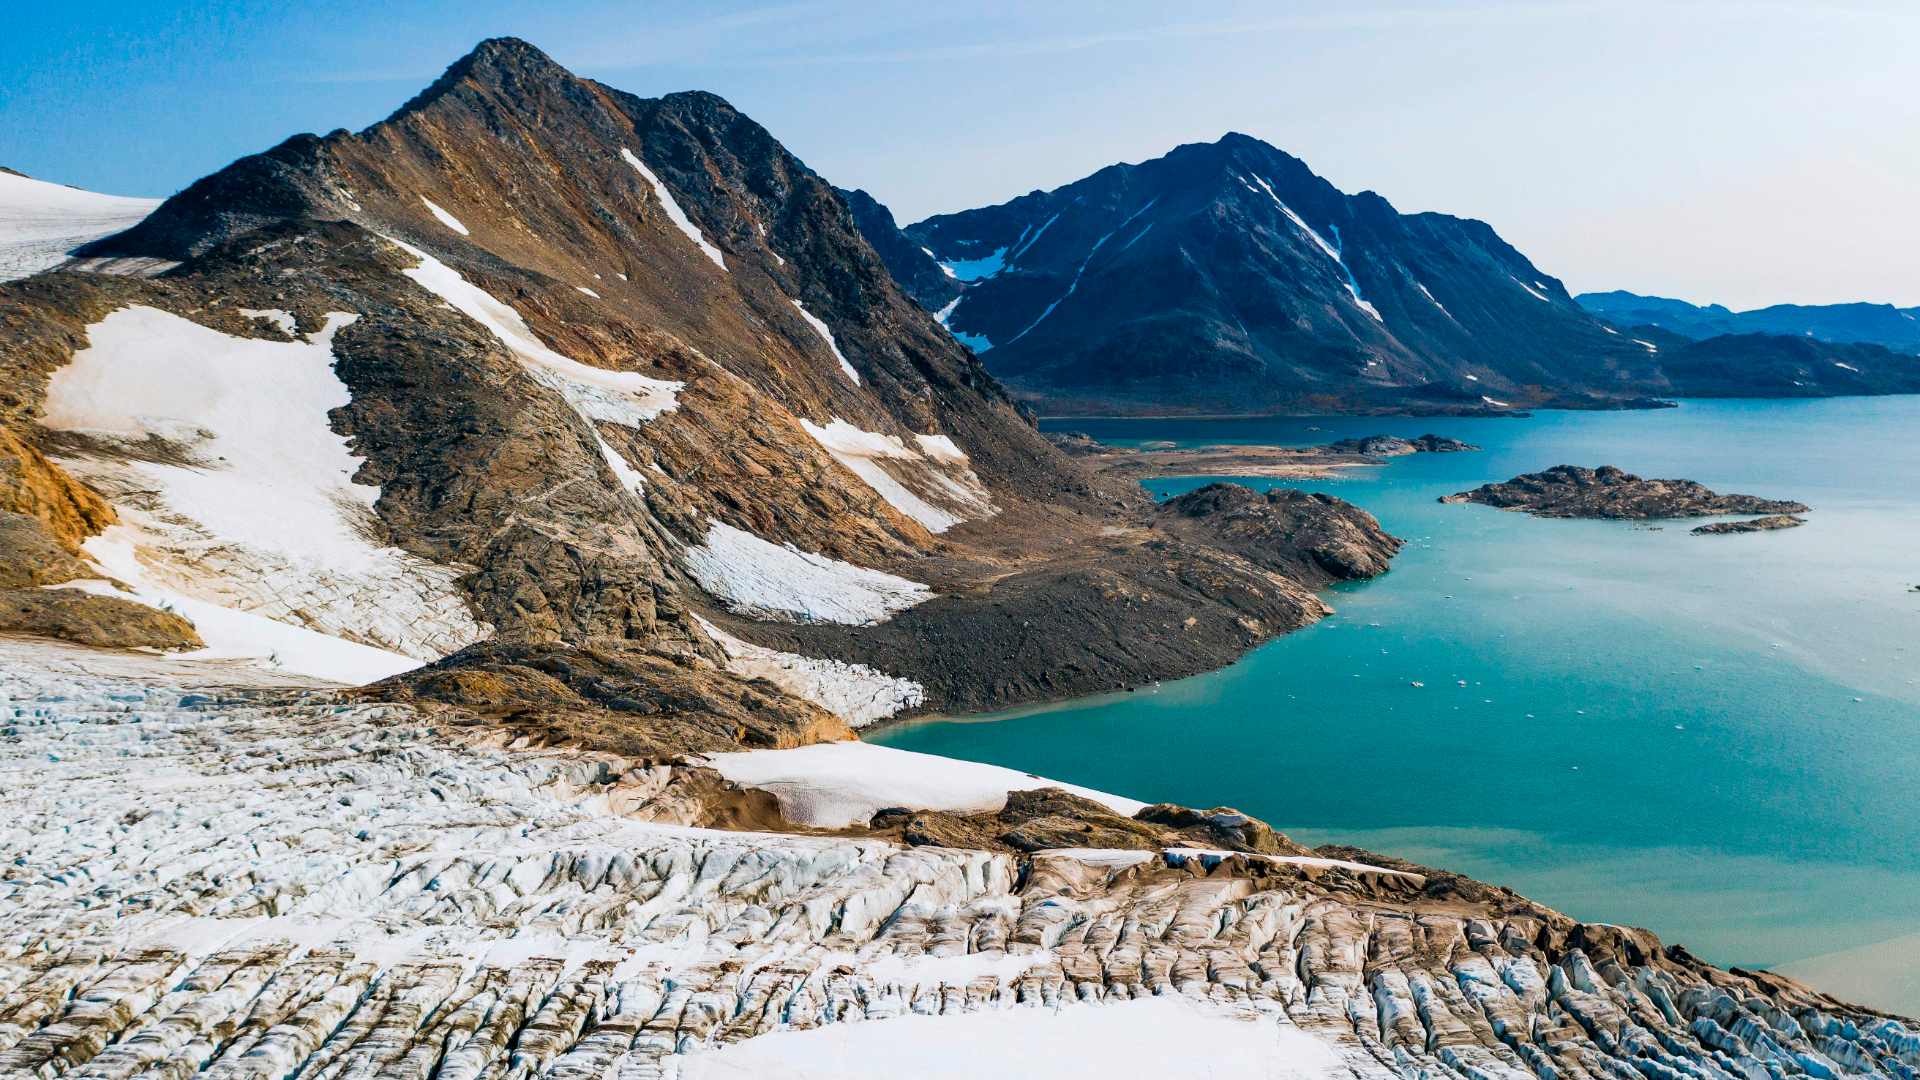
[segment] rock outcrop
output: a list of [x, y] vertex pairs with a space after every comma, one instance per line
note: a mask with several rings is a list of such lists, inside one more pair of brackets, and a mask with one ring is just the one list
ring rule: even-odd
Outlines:
[[150, 648], [166, 650], [199, 649], [205, 645], [191, 623], [178, 615], [126, 599], [68, 589], [0, 589], [0, 631], [37, 634], [93, 646], [117, 648]]
[[1524, 474], [1504, 483], [1494, 483], [1438, 499], [1446, 503], [1479, 503], [1506, 510], [1522, 510], [1539, 517], [1641, 520], [1727, 514], [1794, 514], [1809, 510], [1804, 504], [1748, 496], [1717, 494], [1695, 481], [1645, 479], [1608, 465], [1596, 470], [1562, 464], [1540, 473]]
[[1347, 452], [1370, 456], [1399, 456], [1420, 452], [1458, 452], [1482, 449], [1462, 441], [1429, 433], [1412, 440], [1383, 435], [1370, 436], [1365, 438], [1340, 440], [1328, 445], [1325, 449], [1332, 452]]
[[1805, 524], [1804, 519], [1790, 515], [1774, 515], [1744, 521], [1728, 522], [1721, 522], [1695, 527], [1690, 531], [1696, 535], [1712, 535], [1777, 530], [1795, 527]]
[[1429, 434], [1410, 440], [1382, 434], [1317, 446], [1298, 447], [1266, 445], [1204, 445], [1188, 447], [1149, 443], [1136, 448], [1113, 447], [1097, 442], [1083, 432], [1050, 433], [1046, 437], [1065, 454], [1081, 459], [1084, 466], [1098, 473], [1138, 480], [1171, 476], [1224, 476], [1290, 478], [1299, 479], [1335, 475], [1351, 467], [1376, 465], [1385, 458], [1421, 452], [1457, 452], [1481, 449], [1455, 439]]

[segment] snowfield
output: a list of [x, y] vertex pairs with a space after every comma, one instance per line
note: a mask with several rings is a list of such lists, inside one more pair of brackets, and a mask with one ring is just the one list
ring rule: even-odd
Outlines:
[[1131, 817], [1149, 804], [1000, 767], [902, 750], [861, 742], [822, 743], [797, 748], [714, 755], [707, 762], [730, 781], [774, 794], [787, 821], [816, 827], [835, 828], [866, 824], [879, 809], [894, 807], [945, 811], [960, 814], [994, 813], [1004, 808], [1009, 792], [1057, 787], [1101, 803], [1122, 817]]
[[103, 195], [0, 171], [0, 282], [19, 279], [66, 263], [71, 249], [133, 227], [159, 206], [162, 200]]
[[[111, 575], [139, 589], [131, 598], [180, 609], [221, 656], [253, 654], [292, 671], [348, 682], [370, 673], [377, 678], [438, 658], [486, 636], [490, 629], [475, 621], [456, 582], [462, 569], [432, 563], [368, 538], [381, 535], [372, 508], [381, 490], [351, 482], [361, 462], [329, 425], [328, 410], [349, 404], [349, 393], [332, 370], [332, 337], [356, 317], [335, 312], [310, 339], [288, 342], [232, 337], [158, 309], [135, 306], [116, 311], [88, 328], [89, 345], [50, 377], [42, 425], [87, 439], [82, 448], [57, 458], [61, 465], [108, 496], [123, 523], [88, 541], [84, 550]], [[315, 638], [345, 639], [337, 648]]]
[[728, 602], [733, 612], [765, 620], [873, 625], [934, 596], [926, 585], [880, 571], [863, 568], [786, 545], [777, 545], [728, 524], [712, 521], [704, 545], [687, 547], [681, 559], [687, 570], [710, 593]]
[[697, 615], [703, 628], [728, 653], [728, 670], [746, 678], [765, 678], [793, 694], [826, 708], [853, 728], [864, 727], [925, 701], [924, 686], [911, 680], [889, 676], [869, 666], [778, 651], [749, 643], [725, 633]]
[[836, 461], [867, 483], [886, 502], [933, 533], [941, 533], [970, 518], [985, 518], [997, 512], [984, 485], [966, 464], [966, 455], [945, 436], [915, 436], [927, 454], [909, 448], [896, 436], [864, 430], [836, 416], [823, 427], [801, 417], [800, 424]]

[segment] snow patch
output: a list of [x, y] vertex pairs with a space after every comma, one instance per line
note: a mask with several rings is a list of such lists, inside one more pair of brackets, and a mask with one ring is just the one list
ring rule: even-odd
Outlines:
[[[172, 654], [169, 659], [197, 662], [249, 661], [249, 666], [313, 677], [347, 685], [364, 685], [421, 667], [425, 661], [400, 653], [376, 648], [150, 586], [136, 584], [131, 592], [123, 592], [104, 580], [79, 580], [59, 586], [117, 599], [129, 600], [177, 615], [191, 623], [208, 648]], [[85, 550], [110, 573], [123, 580], [137, 579], [145, 569], [133, 554], [138, 534], [124, 525], [108, 528], [108, 537], [94, 537]]]
[[783, 652], [748, 643], [725, 633], [696, 615], [704, 629], [728, 655], [727, 670], [746, 678], [765, 678], [791, 693], [826, 708], [854, 728], [867, 726], [925, 701], [924, 687], [917, 682], [884, 674], [870, 666]]
[[1510, 407], [1509, 403], [1497, 400], [1483, 395], [1482, 400], [1491, 405], [1498, 407]]
[[1384, 320], [1376, 307], [1362, 297], [1357, 281], [1350, 268], [1344, 263], [1338, 227], [1332, 226], [1335, 242], [1330, 244], [1313, 229], [1296, 213], [1281, 200], [1268, 181], [1255, 173], [1254, 177], [1279, 208], [1294, 224], [1308, 235], [1318, 247], [1339, 265], [1345, 277], [1344, 283], [1349, 290], [1356, 305], [1378, 321], [1384, 324]]
[[1451, 319], [1453, 318], [1447, 310], [1431, 293], [1423, 284], [1416, 281], [1415, 285], [1429, 301]]
[[[907, 447], [898, 437], [865, 431], [837, 417], [823, 428], [801, 417], [802, 426], [834, 459], [861, 478], [890, 505], [934, 533], [940, 533], [967, 519], [960, 511], [977, 516], [988, 516], [995, 512], [988, 493], [971, 469], [961, 469], [957, 476], [929, 467], [926, 457]], [[935, 488], [940, 499], [953, 505], [955, 510], [943, 509], [909, 488], [881, 462], [898, 462], [927, 487]]]
[[599, 294], [590, 288], [580, 286], [576, 286], [576, 289], [584, 294], [597, 299], [600, 298]]
[[970, 283], [995, 276], [1005, 268], [1008, 247], [1003, 247], [982, 258], [969, 260], [954, 260], [941, 263], [942, 268], [948, 276], [963, 282]]
[[[89, 345], [49, 379], [43, 426], [88, 436], [99, 448], [61, 458], [64, 466], [109, 495], [123, 523], [88, 541], [85, 549], [117, 578], [144, 588], [343, 636], [419, 660], [431, 660], [485, 637], [488, 630], [473, 620], [456, 581], [464, 568], [438, 565], [372, 540], [381, 530], [372, 509], [381, 489], [350, 480], [363, 462], [330, 427], [328, 411], [350, 404], [350, 392], [333, 372], [332, 337], [358, 316], [333, 312], [310, 341], [281, 342], [230, 336], [157, 309], [135, 306], [116, 311], [88, 328]], [[169, 446], [167, 455], [117, 453], [157, 441]]]
[[927, 585], [800, 550], [792, 545], [776, 545], [738, 528], [714, 520], [703, 545], [687, 547], [682, 557], [684, 566], [708, 592], [727, 601], [733, 612], [771, 621], [824, 622], [870, 626], [934, 596]]
[[948, 319], [961, 301], [964, 296], [957, 296], [944, 307], [934, 314], [936, 321], [945, 328]]
[[1036, 232], [1013, 252], [1007, 261], [1010, 263], [1031, 249], [1031, 248], [1065, 210], [1056, 213]]
[[716, 754], [707, 763], [732, 782], [773, 792], [787, 821], [828, 829], [867, 823], [878, 809], [893, 807], [967, 814], [997, 812], [1005, 806], [1007, 793], [1055, 786], [1100, 803], [1124, 817], [1131, 817], [1149, 804], [1000, 767], [857, 742], [815, 744], [793, 749]]
[[70, 250], [135, 226], [161, 204], [159, 200], [104, 195], [0, 172], [0, 282], [10, 281], [56, 267], [67, 261]]
[[621, 151], [622, 157], [648, 181], [675, 226], [690, 239], [723, 271], [727, 270], [723, 256], [719, 249], [707, 240], [700, 231], [690, 220], [663, 183], [642, 160], [624, 146]]
[[1639, 339], [1630, 339], [1633, 343], [1642, 345], [1651, 352], [1658, 352], [1657, 346], [1652, 343]]
[[675, 394], [684, 387], [682, 383], [652, 379], [635, 373], [609, 371], [580, 363], [549, 349], [532, 333], [516, 310], [464, 279], [457, 271], [417, 248], [396, 240], [392, 241], [421, 261], [419, 266], [401, 272], [493, 333], [521, 362], [536, 380], [556, 391], [589, 423], [602, 420], [634, 427], [675, 407]]
[[[1090, 249], [1077, 271], [1067, 291], [1049, 305], [1031, 325], [1009, 340], [1009, 344], [1020, 339], [1046, 319], [1057, 306], [1077, 290], [1077, 285], [1095, 254], [1111, 235], [1118, 230], [1116, 229], [1101, 237]], [[1136, 212], [1135, 217], [1147, 208], [1143, 207], [1141, 211]], [[1122, 228], [1127, 223], [1123, 221]]]
[[974, 334], [949, 328], [949, 331], [957, 341], [977, 355], [982, 354], [992, 349], [993, 345], [987, 336], [983, 334]]
[[801, 315], [826, 343], [843, 371], [855, 385], [860, 385], [861, 381], [857, 372], [838, 347], [833, 334], [825, 322], [806, 310], [802, 302], [798, 300], [791, 301]]
[[468, 228], [451, 214], [423, 196], [422, 201], [430, 211], [442, 224], [463, 236], [470, 235]]
[[1551, 298], [1537, 291], [1532, 287], [1510, 275], [1510, 279], [1512, 280], [1530, 295], [1538, 299], [1551, 303]]
[[909, 1014], [881, 1021], [781, 1031], [687, 1055], [677, 1074], [680, 1080], [747, 1080], [774, 1075], [794, 1080], [891, 1076], [930, 1080], [1057, 1080], [1068, 1077], [1099, 1077], [1103, 1080], [1161, 1080], [1168, 1077], [1205, 1077], [1211, 1080], [1315, 1080], [1349, 1073], [1336, 1050], [1290, 1023], [1265, 1015], [1238, 1012], [1171, 994], [1099, 1005], [1069, 1004], [1065, 994], [1059, 1007], [1003, 1009], [947, 1016]]
[[971, 459], [952, 441], [950, 436], [931, 434], [916, 434], [915, 438], [923, 454], [932, 459], [958, 465], [967, 465]]
[[644, 487], [644, 479], [641, 474], [630, 466], [623, 456], [619, 453], [596, 431], [594, 435], [597, 446], [610, 469], [623, 489], [636, 496], [642, 494]]
[[1840, 362], [1834, 362], [1834, 366], [1858, 373], [1860, 369], [1848, 364]]
[[240, 308], [239, 313], [245, 317], [265, 319], [276, 324], [286, 333], [291, 336], [297, 334], [297, 326], [295, 318], [288, 312], [277, 309], [252, 309]]

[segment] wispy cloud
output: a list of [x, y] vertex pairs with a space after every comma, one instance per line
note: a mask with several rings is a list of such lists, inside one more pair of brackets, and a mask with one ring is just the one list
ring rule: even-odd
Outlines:
[[[1229, 36], [1344, 30], [1387, 30], [1510, 25], [1609, 15], [1642, 17], [1650, 20], [1743, 21], [1771, 17], [1807, 18], [1822, 21], [1920, 22], [1920, 11], [1897, 11], [1871, 7], [1748, 0], [1544, 0], [1463, 8], [1403, 7], [1368, 10], [1356, 7], [1324, 13], [1172, 23], [1083, 34], [1003, 39], [928, 47], [834, 51], [754, 52], [736, 39], [723, 53], [700, 47], [675, 56], [662, 56], [656, 47], [645, 58], [608, 56], [588, 66], [599, 71], [647, 66], [756, 67], [915, 63], [1006, 59], [1098, 49], [1104, 47]], [[737, 27], [767, 21], [769, 16], [817, 12], [835, 5], [809, 4], [745, 13], [702, 25], [715, 28], [723, 21]]]

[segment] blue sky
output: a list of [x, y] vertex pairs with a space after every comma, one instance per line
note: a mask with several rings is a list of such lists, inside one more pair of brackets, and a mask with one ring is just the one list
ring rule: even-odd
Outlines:
[[385, 116], [484, 36], [523, 36], [578, 73], [645, 96], [698, 87], [724, 95], [834, 183], [868, 188], [906, 222], [1068, 182], [1114, 161], [1137, 161], [1235, 129], [1278, 144], [1346, 191], [1375, 189], [1404, 211], [1434, 210], [1481, 218], [1574, 290], [1625, 288], [1742, 308], [1777, 302], [1920, 301], [1920, 2], [1801, 3], [1710, 0], [1274, 3], [663, 3], [539, 2], [92, 3], [85, 6], [0, 0], [0, 162], [33, 176], [119, 194], [166, 195], [235, 158], [300, 132], [363, 127]]

